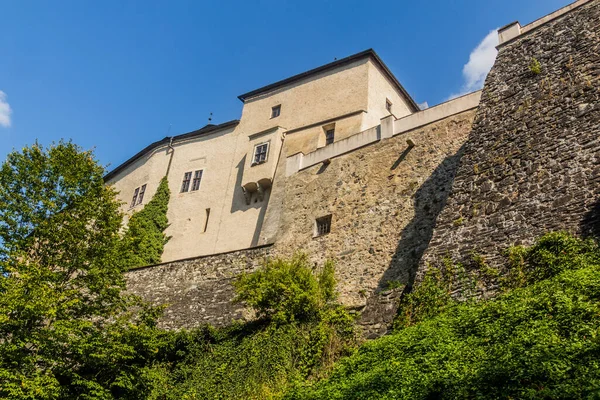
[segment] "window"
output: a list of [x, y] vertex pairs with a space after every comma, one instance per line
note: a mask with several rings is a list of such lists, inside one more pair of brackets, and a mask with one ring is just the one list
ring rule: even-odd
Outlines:
[[331, 129], [327, 129], [325, 132], [325, 140], [326, 138], [325, 144], [328, 145], [333, 144], [334, 140], [335, 133], [335, 129], [333, 128]]
[[190, 185], [191, 178], [192, 174], [192, 172], [186, 172], [184, 175], [184, 177], [181, 188], [181, 193], [188, 192]]
[[262, 143], [255, 146], [254, 152], [253, 165], [260, 164], [266, 162], [267, 159], [269, 143], [268, 142], [266, 143]]
[[141, 204], [142, 203], [146, 188], [146, 184], [145, 184], [141, 186], [138, 197], [137, 202], [137, 204]]
[[391, 113], [392, 111], [392, 104], [390, 100], [388, 99], [386, 99], [386, 110]]
[[132, 201], [130, 207], [133, 208], [136, 204], [139, 191], [140, 188], [139, 187], [135, 189]]
[[272, 109], [271, 118], [275, 118], [279, 116], [281, 111], [281, 105], [279, 105], [272, 107]]
[[316, 220], [314, 236], [316, 237], [324, 235], [330, 233], [331, 227], [332, 216], [331, 214], [326, 216], [318, 218]]
[[203, 172], [203, 170], [196, 170], [194, 173], [194, 179], [193, 179], [191, 191], [195, 191], [199, 190], [200, 184], [202, 178]]

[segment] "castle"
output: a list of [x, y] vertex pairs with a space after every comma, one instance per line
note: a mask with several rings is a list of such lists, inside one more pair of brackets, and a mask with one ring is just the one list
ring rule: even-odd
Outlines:
[[[152, 196], [163, 176], [168, 176], [172, 196], [169, 204], [170, 242], [166, 245], [162, 264], [133, 270], [127, 274], [129, 289], [151, 301], [170, 304], [162, 322], [165, 327], [189, 327], [208, 322], [219, 325], [244, 316], [244, 307], [232, 303], [231, 279], [240, 272], [255, 269], [265, 257], [288, 256], [298, 250], [306, 251], [315, 263], [334, 258], [341, 302], [361, 313], [361, 323], [374, 335], [385, 332], [403, 288], [412, 284], [427, 267], [445, 254], [461, 260], [475, 249], [492, 262], [501, 260], [502, 249], [514, 243], [525, 243], [547, 230], [564, 229], [585, 234], [596, 224], [595, 205], [600, 194], [600, 170], [597, 163], [600, 104], [600, 1], [580, 0], [527, 25], [513, 23], [499, 30], [498, 57], [483, 89], [421, 111], [374, 51], [368, 50], [239, 96], [244, 104], [240, 119], [155, 142], [105, 176], [120, 193], [127, 215], [143, 206]], [[541, 71], [530, 70], [532, 59], [541, 65]]]

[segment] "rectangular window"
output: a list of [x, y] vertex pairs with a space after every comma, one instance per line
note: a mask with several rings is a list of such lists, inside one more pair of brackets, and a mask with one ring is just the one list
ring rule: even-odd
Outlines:
[[272, 109], [271, 118], [275, 118], [279, 116], [281, 111], [281, 105], [279, 105], [272, 107]]
[[388, 99], [386, 99], [386, 110], [391, 113], [392, 111], [392, 104], [390, 100]]
[[135, 206], [136, 204], [137, 199], [139, 191], [139, 187], [135, 189], [132, 201], [130, 206], [131, 208]]
[[194, 177], [193, 179], [191, 191], [195, 191], [199, 190], [200, 185], [203, 173], [203, 170], [198, 170], [194, 172]]
[[146, 188], [146, 184], [145, 184], [141, 186], [138, 197], [137, 202], [137, 204], [142, 204], [142, 203]]
[[335, 128], [326, 130], [325, 135], [326, 140], [325, 143], [327, 145], [333, 144], [334, 142], [335, 132]]
[[315, 237], [324, 235], [330, 233], [331, 228], [332, 214], [322, 217], [316, 219], [315, 230], [314, 235]]
[[210, 208], [207, 208], [206, 211], [206, 216], [204, 228], [203, 232], [206, 232], [207, 230], [208, 224], [210, 213]]
[[192, 173], [193, 172], [186, 172], [184, 175], [184, 177], [181, 188], [181, 193], [188, 192], [189, 190]]
[[267, 158], [268, 150], [269, 142], [265, 143], [259, 144], [255, 146], [253, 164], [260, 164], [266, 162]]

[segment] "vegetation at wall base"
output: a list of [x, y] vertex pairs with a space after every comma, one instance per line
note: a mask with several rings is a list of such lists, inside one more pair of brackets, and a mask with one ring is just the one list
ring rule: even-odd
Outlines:
[[[422, 289], [416, 288], [413, 298], [404, 304], [403, 312], [413, 311], [412, 319], [400, 313], [397, 328], [393, 334], [365, 344], [353, 355], [340, 361], [328, 378], [316, 383], [304, 383], [286, 395], [287, 399], [445, 399], [468, 398], [493, 399], [549, 399], [600, 398], [600, 265], [598, 247], [593, 241], [579, 239], [564, 233], [552, 233], [540, 238], [531, 248], [519, 247], [510, 250], [508, 278], [518, 276], [524, 279], [505, 279], [504, 292], [494, 299], [482, 301], [460, 302], [452, 300], [447, 293], [448, 283], [442, 279], [443, 271], [432, 272]], [[436, 304], [442, 304], [442, 312], [431, 312]]]
[[164, 233], [169, 225], [167, 215], [170, 192], [166, 175], [161, 180], [156, 192], [151, 200], [139, 211], [134, 213], [129, 220], [123, 239], [123, 244], [127, 251], [124, 251], [126, 265], [131, 268], [156, 264], [161, 262], [161, 258], [166, 244], [170, 238]]

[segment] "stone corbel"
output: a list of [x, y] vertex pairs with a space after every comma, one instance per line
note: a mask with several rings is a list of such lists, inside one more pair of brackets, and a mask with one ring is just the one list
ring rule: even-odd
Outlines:
[[250, 205], [251, 203], [252, 193], [243, 186], [242, 185], [242, 189], [245, 199], [246, 205]]

